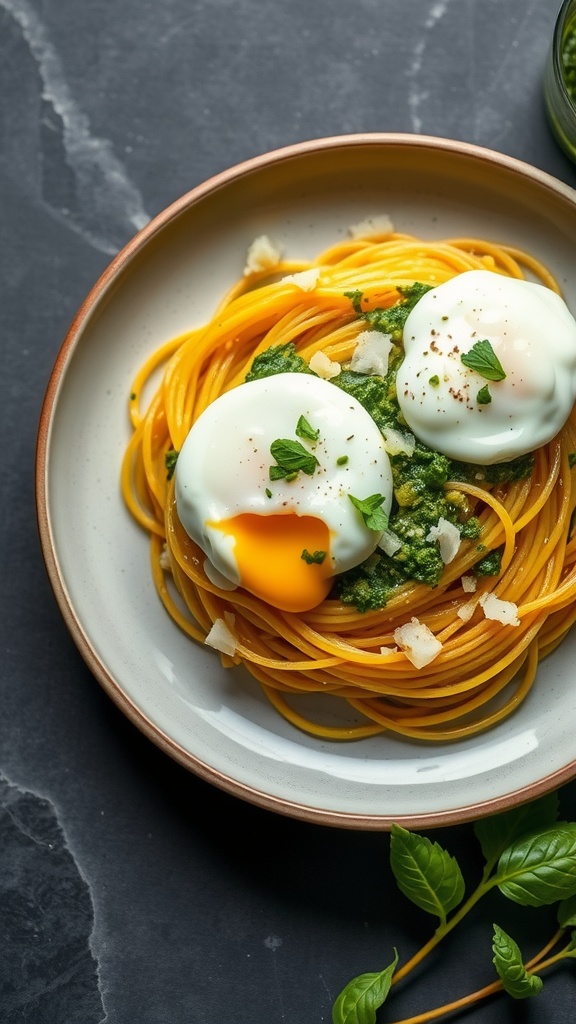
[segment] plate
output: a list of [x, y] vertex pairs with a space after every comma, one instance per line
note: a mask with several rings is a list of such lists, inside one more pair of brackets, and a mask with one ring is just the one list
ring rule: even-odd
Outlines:
[[147, 539], [125, 511], [119, 488], [119, 465], [129, 434], [126, 401], [134, 372], [149, 352], [167, 339], [207, 320], [228, 286], [242, 274], [248, 245], [264, 232], [289, 256], [309, 258], [347, 235], [349, 226], [376, 214], [389, 213], [397, 230], [431, 239], [473, 235], [529, 249], [555, 273], [572, 310], [576, 312], [576, 193], [550, 176], [516, 160], [471, 145], [430, 137], [385, 134], [345, 136], [297, 144], [248, 161], [205, 182], [162, 212], [115, 258], [77, 313], [57, 359], [46, 394], [39, 430], [37, 464], [37, 504], [43, 553], [56, 598], [78, 648], [103, 688], [139, 729], [171, 757], [216, 786], [272, 811], [332, 826], [385, 830], [395, 821], [410, 827], [429, 827], [473, 819], [530, 799], [562, 784], [576, 774], [576, 688], [573, 684], [574, 636], [542, 664], [537, 684], [515, 714], [488, 732], [457, 743], [432, 745], [386, 736], [346, 743], [324, 742], [302, 734], [276, 714], [253, 681], [240, 670], [224, 671], [216, 654], [189, 641], [169, 619], [154, 591], [149, 568]]

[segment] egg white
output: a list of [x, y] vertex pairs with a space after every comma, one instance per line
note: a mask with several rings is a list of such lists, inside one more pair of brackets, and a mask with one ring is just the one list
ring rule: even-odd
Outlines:
[[[187, 436], [178, 457], [175, 478], [175, 493], [178, 516], [185, 530], [207, 555], [210, 565], [233, 585], [242, 585], [234, 553], [235, 538], [218, 528], [217, 524], [243, 513], [254, 513], [266, 516], [292, 511], [301, 516], [315, 516], [326, 524], [331, 535], [329, 556], [333, 575], [363, 562], [375, 549], [382, 533], [368, 529], [348, 495], [362, 499], [377, 493], [384, 496], [383, 509], [389, 514], [392, 500], [392, 476], [380, 429], [358, 401], [327, 381], [309, 374], [285, 373], [246, 383], [222, 395], [202, 413]], [[294, 481], [270, 481], [269, 470], [275, 461], [270, 452], [271, 443], [280, 438], [297, 440], [319, 460], [313, 476], [300, 472]], [[320, 436], [314, 445], [296, 436], [295, 429], [301, 415]], [[337, 463], [345, 455], [345, 465]]]
[[[562, 298], [543, 285], [505, 277], [492, 271], [468, 271], [425, 293], [408, 316], [404, 331], [405, 357], [397, 377], [398, 402], [405, 420], [415, 435], [430, 447], [454, 459], [484, 465], [509, 460], [529, 452], [552, 439], [567, 419], [576, 399], [576, 323]], [[507, 377], [502, 381], [491, 381], [462, 363], [461, 354], [470, 352], [477, 341], [488, 339]], [[482, 405], [477, 396], [486, 385], [491, 401]]]

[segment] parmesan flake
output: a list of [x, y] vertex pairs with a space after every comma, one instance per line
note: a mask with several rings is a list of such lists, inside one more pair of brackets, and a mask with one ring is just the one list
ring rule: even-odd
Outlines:
[[465, 593], [474, 593], [477, 588], [477, 580], [475, 576], [471, 575], [462, 575], [461, 580], [462, 588]]
[[352, 355], [350, 367], [352, 371], [370, 376], [375, 375], [385, 376], [388, 371], [389, 356], [392, 346], [391, 336], [375, 330], [364, 330], [356, 338], [357, 343]]
[[319, 268], [311, 268], [306, 270], [298, 272], [292, 275], [287, 275], [282, 279], [281, 283], [287, 283], [294, 284], [303, 291], [312, 291], [315, 287], [321, 272]]
[[402, 542], [398, 536], [392, 531], [387, 529], [384, 530], [380, 539], [378, 542], [378, 546], [383, 550], [385, 554], [391, 557], [402, 547]]
[[388, 455], [393, 456], [400, 454], [404, 454], [410, 457], [413, 455], [416, 445], [416, 439], [413, 434], [406, 432], [402, 432], [390, 427], [385, 427], [382, 431], [385, 449]]
[[382, 214], [380, 215], [370, 216], [355, 224], [349, 227], [349, 233], [354, 238], [364, 238], [377, 237], [390, 234], [394, 232], [394, 226], [389, 214]]
[[436, 658], [442, 649], [442, 644], [425, 624], [421, 623], [417, 618], [413, 617], [410, 622], [398, 627], [394, 632], [394, 639], [401, 650], [416, 668], [421, 668], [428, 664]]
[[222, 618], [217, 618], [213, 624], [205, 639], [205, 643], [224, 654], [230, 656], [234, 656], [237, 646], [237, 638], [232, 630], [236, 618], [230, 613], [225, 613], [227, 621]]
[[244, 271], [244, 276], [249, 276], [250, 274], [273, 269], [278, 266], [281, 258], [281, 253], [272, 243], [267, 235], [262, 235], [255, 238], [248, 249]]
[[456, 556], [458, 552], [460, 544], [460, 530], [453, 524], [444, 518], [440, 517], [437, 525], [432, 527], [426, 537], [427, 541], [432, 542], [437, 541], [440, 549], [440, 555], [444, 564], [450, 563]]
[[474, 599], [460, 605], [456, 613], [463, 622], [468, 622], [472, 617], [477, 606], [477, 601]]
[[172, 567], [170, 555], [168, 549], [167, 544], [164, 544], [162, 550], [160, 554], [159, 560], [160, 568], [165, 572], [172, 572]]
[[340, 363], [333, 361], [322, 351], [317, 351], [311, 358], [309, 362], [310, 369], [320, 377], [326, 380], [330, 380], [334, 377], [339, 375], [341, 371], [341, 367]]
[[486, 618], [500, 622], [506, 625], [516, 626], [520, 625], [520, 620], [517, 615], [518, 609], [515, 603], [501, 599], [489, 592], [485, 592], [480, 598], [480, 604], [482, 607]]

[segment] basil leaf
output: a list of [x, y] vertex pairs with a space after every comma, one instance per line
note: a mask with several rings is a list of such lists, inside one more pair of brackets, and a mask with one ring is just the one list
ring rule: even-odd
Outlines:
[[318, 442], [320, 432], [319, 429], [315, 430], [312, 427], [305, 417], [302, 414], [299, 418], [295, 431], [297, 436], [312, 443]]
[[[304, 448], [300, 442], [287, 439], [277, 439], [270, 445], [270, 450], [280, 469], [286, 472], [283, 474], [302, 471], [308, 475], [313, 475], [316, 467], [319, 463], [315, 456]], [[278, 476], [270, 474], [270, 479], [278, 479]], [[271, 466], [271, 470], [276, 468]]]
[[326, 551], [321, 550], [317, 550], [311, 553], [306, 549], [304, 549], [301, 554], [301, 558], [308, 564], [322, 564], [325, 559], [326, 555]]
[[476, 400], [478, 404], [482, 405], [486, 405], [492, 403], [492, 397], [489, 390], [488, 385], [484, 385], [478, 392], [476, 396]]
[[448, 852], [426, 838], [410, 832], [393, 823], [391, 833], [391, 867], [399, 887], [404, 895], [423, 910], [445, 920], [447, 913], [460, 904], [464, 895], [465, 885], [458, 863]]
[[552, 792], [530, 803], [522, 805], [477, 821], [474, 826], [474, 832], [480, 844], [485, 859], [488, 864], [495, 863], [508, 846], [523, 835], [547, 828], [556, 821], [558, 814], [558, 792]]
[[506, 992], [515, 999], [522, 999], [536, 995], [540, 992], [543, 986], [542, 979], [526, 970], [523, 964], [521, 953], [519, 948], [515, 941], [502, 930], [498, 925], [494, 924], [494, 938], [492, 947], [494, 955], [493, 962]]
[[469, 351], [461, 354], [461, 362], [467, 367], [477, 372], [486, 379], [492, 381], [503, 381], [507, 376], [489, 340], [484, 339], [475, 343]]
[[576, 893], [576, 824], [562, 823], [519, 839], [504, 851], [499, 859], [494, 881], [502, 893], [514, 902], [526, 906], [543, 906], [568, 898]]
[[348, 983], [336, 999], [332, 1009], [332, 1024], [376, 1024], [376, 1011], [385, 1001], [390, 990], [393, 974], [398, 962], [398, 954], [394, 949], [394, 961], [381, 972], [368, 973], [357, 976]]
[[386, 529], [388, 524], [388, 516], [382, 507], [385, 497], [379, 494], [372, 495], [365, 499], [359, 499], [348, 493], [349, 499], [362, 515], [365, 525], [373, 531], [380, 532]]

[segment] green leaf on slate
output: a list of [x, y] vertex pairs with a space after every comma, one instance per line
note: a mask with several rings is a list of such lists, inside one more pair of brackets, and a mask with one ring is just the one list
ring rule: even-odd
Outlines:
[[376, 1024], [376, 1011], [385, 1001], [389, 993], [395, 968], [398, 962], [398, 954], [394, 949], [394, 958], [391, 964], [380, 972], [366, 973], [353, 978], [345, 987], [336, 999], [332, 1009], [332, 1024]]
[[465, 884], [457, 861], [437, 843], [394, 824], [391, 830], [391, 844], [390, 863], [398, 886], [405, 896], [422, 909], [444, 920], [449, 911], [459, 905], [463, 898], [465, 890]]
[[576, 823], [562, 823], [523, 837], [514, 842], [501, 854], [493, 881], [505, 896], [520, 905], [538, 907], [567, 899], [576, 893]]
[[494, 954], [493, 962], [506, 992], [515, 999], [522, 999], [536, 995], [540, 992], [543, 986], [542, 979], [526, 970], [524, 966], [520, 950], [515, 941], [494, 923], [494, 936], [492, 949]]
[[481, 846], [482, 852], [487, 863], [495, 863], [510, 844], [522, 836], [540, 829], [545, 829], [556, 821], [558, 814], [558, 792], [553, 792], [534, 801], [477, 821], [474, 826], [474, 832]]

